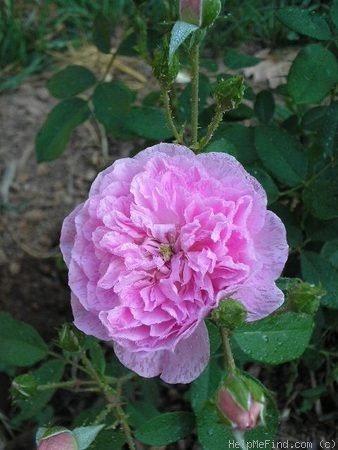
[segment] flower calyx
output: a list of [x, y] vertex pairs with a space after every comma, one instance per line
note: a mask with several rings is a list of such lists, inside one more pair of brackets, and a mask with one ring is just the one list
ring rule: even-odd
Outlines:
[[230, 111], [235, 109], [239, 106], [243, 99], [246, 87], [242, 76], [236, 75], [225, 79], [220, 79], [216, 84], [214, 88], [214, 96], [217, 108], [224, 112]]
[[212, 320], [216, 323], [218, 327], [223, 328], [230, 332], [245, 322], [247, 314], [245, 307], [239, 302], [231, 298], [225, 298], [220, 301], [217, 309], [213, 310], [211, 317]]

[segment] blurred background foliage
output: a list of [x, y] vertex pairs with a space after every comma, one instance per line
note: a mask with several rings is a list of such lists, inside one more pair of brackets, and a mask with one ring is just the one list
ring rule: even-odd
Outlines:
[[[135, 15], [135, 8], [141, 8], [146, 18], [163, 30], [164, 22], [171, 17], [173, 23], [177, 9], [177, 1], [159, 0], [113, 0], [102, 0], [93, 2], [89, 0], [20, 0], [3, 0], [0, 4], [0, 91], [6, 88], [14, 88], [26, 77], [51, 67], [55, 53], [69, 50], [70, 47], [77, 48], [91, 40], [94, 19], [100, 12], [107, 17], [116, 25], [127, 20], [125, 15], [131, 16]], [[278, 48], [299, 43], [300, 36], [282, 25], [275, 16], [276, 9], [288, 6], [294, 6], [308, 8], [312, 11], [327, 12], [329, 8], [327, 2], [304, 0], [299, 1], [293, 0], [252, 0], [244, 2], [222, 0], [224, 13], [219, 19], [208, 35], [206, 47], [215, 55], [220, 54], [226, 42], [231, 42], [233, 48], [249, 42], [255, 48]]]

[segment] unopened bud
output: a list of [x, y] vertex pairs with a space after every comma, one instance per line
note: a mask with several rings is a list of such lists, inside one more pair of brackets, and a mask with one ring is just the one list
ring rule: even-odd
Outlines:
[[263, 388], [257, 383], [250, 378], [243, 375], [229, 375], [224, 381], [217, 393], [216, 398], [216, 406], [220, 419], [226, 424], [239, 431], [247, 431], [256, 427], [260, 422], [264, 423], [263, 417], [265, 405], [265, 398]]
[[185, 21], [183, 22], [191, 23], [195, 25], [200, 26], [202, 21], [202, 6], [203, 0], [180, 0], [180, 20]]
[[219, 327], [223, 327], [230, 331], [235, 329], [245, 321], [247, 313], [245, 307], [239, 302], [231, 298], [226, 298], [221, 300], [217, 309], [213, 310], [212, 315], [212, 319], [216, 322]]
[[221, 10], [221, 0], [180, 0], [180, 20], [185, 22], [190, 23], [202, 28], [210, 26], [215, 20], [218, 16]]
[[153, 71], [154, 75], [157, 79], [162, 87], [168, 89], [175, 80], [178, 74], [180, 65], [178, 57], [175, 53], [170, 59], [168, 56], [169, 49], [167, 44], [163, 44], [155, 53], [153, 61]]
[[203, 2], [202, 23], [202, 27], [206, 27], [211, 25], [216, 19], [219, 15], [221, 10], [221, 1], [219, 0], [204, 0]]
[[221, 79], [216, 85], [214, 89], [214, 95], [217, 106], [223, 111], [229, 111], [237, 108], [240, 104], [244, 96], [245, 90], [245, 86], [243, 77], [235, 75], [226, 79]]
[[80, 331], [78, 331], [73, 325], [65, 323], [59, 332], [59, 346], [64, 350], [70, 352], [76, 352], [81, 349], [81, 345], [83, 341], [83, 336]]
[[78, 450], [78, 445], [76, 440], [72, 433], [68, 430], [64, 428], [58, 427], [54, 427], [56, 428], [47, 429], [39, 440], [38, 445], [38, 450]]
[[319, 307], [320, 303], [320, 299], [324, 296], [326, 292], [321, 288], [317, 286], [304, 282], [300, 282], [288, 291], [288, 299], [291, 309], [296, 312], [309, 314], [314, 315], [317, 311]]
[[14, 398], [28, 398], [34, 394], [37, 391], [38, 383], [37, 379], [31, 374], [25, 374], [18, 376], [13, 380], [12, 385], [11, 391]]

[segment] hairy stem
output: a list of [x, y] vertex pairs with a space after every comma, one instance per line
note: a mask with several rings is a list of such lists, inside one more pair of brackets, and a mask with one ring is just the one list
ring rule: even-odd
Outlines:
[[191, 117], [192, 139], [192, 146], [195, 150], [197, 148], [198, 140], [198, 121], [199, 99], [199, 53], [200, 49], [197, 43], [192, 50], [192, 87], [191, 110]]
[[227, 331], [224, 327], [221, 327], [220, 330], [222, 341], [224, 356], [225, 367], [226, 367], [230, 374], [234, 374], [236, 371], [236, 367], [231, 348], [229, 340], [229, 335]]
[[198, 149], [199, 152], [207, 145], [217, 129], [223, 118], [223, 114], [224, 114], [222, 110], [216, 107], [216, 111], [214, 116], [213, 116], [212, 120], [208, 126], [206, 135], [202, 138], [199, 144]]
[[170, 102], [170, 91], [164, 88], [162, 90], [162, 96], [167, 124], [169, 128], [173, 133], [174, 136], [177, 143], [182, 143], [182, 139], [177, 129], [173, 120], [172, 112]]
[[125, 435], [126, 439], [128, 445], [130, 450], [135, 450], [135, 445], [132, 437], [132, 433], [128, 423], [126, 415], [119, 403], [120, 392], [118, 393], [107, 384], [107, 380], [98, 373], [95, 368], [91, 362], [87, 357], [84, 352], [81, 358], [83, 363], [90, 373], [92, 377], [97, 384], [100, 390], [104, 396], [108, 404], [114, 409], [119, 422], [121, 425]]
[[76, 379], [78, 380], [71, 380], [63, 382], [59, 382], [43, 384], [38, 386], [38, 390], [42, 391], [52, 389], [57, 389], [62, 388], [67, 389], [71, 389], [83, 386], [93, 385], [93, 381], [80, 380]]

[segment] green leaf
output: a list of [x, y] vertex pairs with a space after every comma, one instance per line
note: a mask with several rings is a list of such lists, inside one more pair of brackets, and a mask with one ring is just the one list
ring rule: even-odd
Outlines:
[[216, 359], [211, 359], [207, 367], [197, 379], [191, 384], [190, 393], [190, 399], [192, 408], [197, 415], [205, 406], [208, 401], [213, 399], [220, 384], [222, 377], [223, 373], [221, 369], [218, 364]]
[[338, 30], [338, 0], [333, 0], [330, 11], [330, 16], [333, 23]]
[[278, 199], [279, 195], [279, 191], [276, 185], [273, 180], [267, 172], [263, 169], [259, 167], [254, 166], [252, 167], [247, 167], [248, 172], [253, 176], [260, 182], [267, 194], [268, 200], [268, 204], [272, 204], [273, 203]]
[[302, 231], [300, 225], [299, 218], [295, 214], [291, 212], [289, 208], [279, 202], [271, 207], [271, 210], [274, 212], [280, 217], [286, 228], [287, 234], [287, 241], [292, 248], [295, 248], [301, 245], [303, 241]]
[[327, 108], [326, 106], [318, 106], [313, 108], [312, 108], [307, 111], [302, 118], [302, 124], [304, 128], [305, 129], [311, 131], [319, 131], [322, 126], [326, 112]]
[[318, 242], [326, 242], [327, 240], [331, 240], [335, 239], [338, 235], [338, 219], [326, 220], [324, 222], [309, 215], [305, 223], [305, 227], [306, 235], [311, 241]]
[[303, 278], [310, 283], [321, 285], [328, 293], [321, 299], [321, 304], [331, 308], [338, 309], [338, 273], [330, 263], [317, 253], [308, 251], [304, 251], [301, 255], [301, 269]]
[[321, 257], [330, 263], [334, 268], [338, 270], [338, 239], [334, 239], [329, 241], [325, 243], [321, 251]]
[[123, 129], [135, 97], [135, 93], [122, 83], [118, 81], [113, 81], [111, 82], [104, 82], [98, 85], [95, 90], [92, 99], [96, 118], [103, 124], [107, 131], [115, 136], [119, 137]]
[[328, 156], [332, 156], [338, 152], [338, 102], [334, 102], [326, 108], [322, 126], [320, 129], [320, 141], [324, 149], [325, 154]]
[[275, 365], [296, 359], [305, 351], [311, 337], [313, 326], [313, 319], [309, 315], [305, 315], [289, 312], [287, 313], [269, 317], [252, 323], [248, 323], [237, 329], [234, 334], [233, 338], [242, 351], [257, 361]]
[[295, 102], [299, 104], [303, 104], [320, 103], [328, 94], [330, 90], [334, 87], [338, 80], [338, 66], [337, 61], [333, 53], [319, 44], [310, 44], [301, 50], [298, 54], [292, 65], [288, 75], [287, 85], [289, 93]]
[[214, 140], [221, 139], [223, 138], [232, 143], [235, 147], [237, 151], [237, 158], [243, 165], [251, 164], [257, 160], [257, 155], [254, 143], [254, 127], [246, 127], [242, 125], [238, 124], [230, 124], [228, 125], [221, 125], [217, 131], [214, 136]]
[[199, 28], [198, 26], [188, 23], [181, 21], [177, 21], [174, 25], [173, 29], [172, 29], [170, 42], [169, 49], [169, 59], [171, 59], [177, 50], [184, 42], [188, 37], [190, 35]]
[[[47, 390], [39, 391], [26, 400], [21, 400], [17, 402], [18, 405], [21, 409], [20, 413], [14, 418], [12, 422], [14, 426], [19, 426], [25, 420], [36, 417], [48, 403], [54, 394], [55, 389], [49, 389]], [[41, 385], [59, 382], [63, 374], [64, 369], [64, 365], [63, 361], [55, 360], [51, 360], [44, 364], [39, 368], [33, 372], [34, 377], [38, 380], [38, 384]]]
[[154, 446], [163, 446], [177, 441], [184, 438], [191, 433], [194, 427], [194, 414], [187, 412], [172, 412], [168, 413], [162, 414], [146, 422], [146, 423], [136, 430], [135, 435], [137, 439], [146, 444]]
[[273, 94], [269, 90], [260, 91], [256, 97], [255, 105], [254, 106], [255, 112], [259, 120], [264, 124], [269, 124], [273, 117], [275, 109], [275, 104]]
[[105, 430], [101, 431], [96, 438], [89, 448], [89, 450], [121, 450], [124, 445], [126, 441], [125, 435], [124, 435], [123, 431], [110, 428]]
[[73, 130], [79, 125], [87, 120], [91, 115], [87, 102], [79, 98], [71, 98], [62, 101], [52, 109], [42, 127], [39, 131], [36, 138], [36, 153], [38, 162], [51, 161], [59, 157], [64, 151]]
[[204, 150], [205, 153], [213, 152], [217, 152], [226, 153], [231, 155], [235, 157], [237, 157], [237, 151], [235, 146], [231, 142], [226, 139], [222, 138], [223, 139], [214, 140], [208, 144], [206, 148]]
[[126, 410], [128, 417], [129, 422], [133, 428], [137, 428], [141, 427], [144, 423], [153, 418], [161, 414], [159, 412], [153, 405], [154, 404], [143, 401], [135, 401], [128, 403]]
[[334, 154], [338, 152], [338, 102], [335, 102], [327, 106], [322, 106], [313, 108], [307, 111], [303, 117], [302, 122], [305, 129], [317, 133], [319, 137], [319, 142], [324, 151], [324, 156], [334, 156]]
[[261, 59], [236, 51], [230, 48], [226, 48], [224, 52], [224, 64], [229, 68], [233, 70], [236, 70], [242, 68], [254, 66], [261, 62]]
[[90, 70], [85, 67], [78, 65], [71, 65], [56, 73], [47, 83], [47, 87], [51, 95], [58, 98], [62, 98], [71, 97], [83, 92], [96, 83], [96, 77]]
[[161, 108], [149, 107], [138, 107], [131, 110], [125, 123], [126, 128], [130, 131], [143, 138], [158, 141], [169, 139], [172, 135], [172, 131], [168, 129], [164, 113]]
[[236, 442], [231, 428], [220, 422], [215, 406], [208, 403], [202, 411], [200, 411], [197, 417], [197, 430], [198, 438], [203, 450], [211, 450], [230, 449], [230, 442]]
[[100, 374], [104, 374], [106, 369], [106, 363], [104, 354], [101, 346], [97, 339], [91, 336], [87, 336], [86, 339], [86, 348], [88, 348], [91, 362]]
[[106, 425], [94, 425], [92, 426], [88, 426], [75, 428], [72, 432], [72, 433], [76, 440], [78, 445], [78, 450], [86, 450], [92, 443], [95, 439], [96, 437], [104, 427]]
[[266, 169], [270, 171], [278, 180], [287, 185], [292, 186], [302, 183], [306, 177], [307, 169], [307, 159], [302, 147], [295, 136], [289, 134], [285, 131], [276, 127], [266, 127], [262, 126], [255, 129], [255, 143], [258, 154]]
[[26, 323], [13, 319], [9, 313], [4, 312], [0, 312], [0, 364], [22, 367], [30, 366], [47, 356], [48, 348], [36, 330]]
[[320, 40], [329, 40], [331, 37], [331, 32], [326, 20], [315, 12], [295, 7], [286, 7], [288, 8], [279, 9], [276, 13], [277, 18], [285, 25], [292, 30], [300, 34], [304, 35]]
[[209, 320], [205, 321], [208, 331], [210, 346], [210, 351], [211, 355], [215, 354], [219, 348], [221, 344], [220, 332], [217, 326]]
[[304, 204], [308, 210], [312, 213], [314, 217], [324, 220], [338, 218], [338, 204], [337, 200], [338, 196], [338, 168], [334, 167], [326, 170], [322, 173], [310, 183], [306, 187], [303, 192], [303, 198]]
[[95, 18], [94, 22], [93, 33], [93, 43], [101, 52], [106, 54], [110, 53], [111, 47], [111, 39], [112, 29], [113, 25], [111, 20], [110, 20], [101, 13], [98, 13]]

